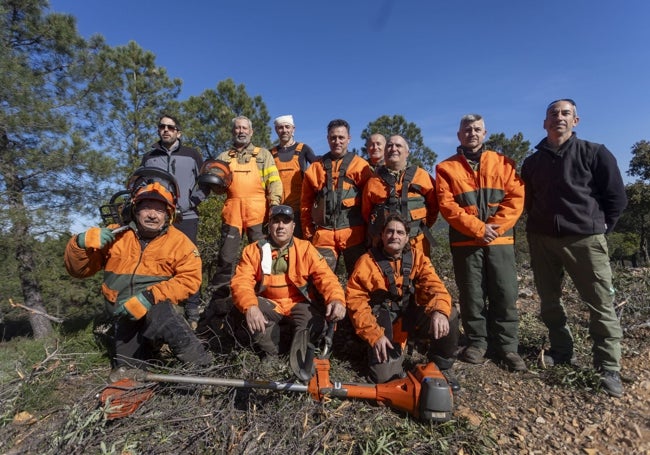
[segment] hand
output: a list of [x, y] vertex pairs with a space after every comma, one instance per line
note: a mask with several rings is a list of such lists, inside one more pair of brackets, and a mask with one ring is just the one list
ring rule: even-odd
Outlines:
[[449, 322], [447, 316], [437, 311], [434, 311], [430, 319], [430, 324], [429, 333], [432, 334], [434, 339], [438, 339], [443, 337], [449, 334]]
[[376, 341], [373, 347], [374, 352], [379, 362], [383, 363], [389, 360], [388, 351], [394, 349], [393, 345], [387, 337], [384, 335]]
[[342, 302], [338, 301], [339, 300], [335, 300], [331, 302], [326, 306], [326, 312], [325, 316], [328, 321], [332, 322], [336, 322], [341, 320], [345, 317], [346, 313], [346, 309]]
[[485, 227], [485, 232], [483, 238], [484, 243], [489, 243], [496, 239], [499, 235], [497, 231], [499, 225], [495, 224], [486, 224]]
[[78, 235], [77, 239], [77, 243], [80, 248], [87, 249], [85, 248], [101, 249], [115, 241], [115, 235], [111, 229], [106, 228], [92, 227], [85, 232]]
[[266, 325], [268, 321], [257, 305], [254, 305], [247, 309], [246, 313], [245, 313], [247, 325], [250, 332], [253, 333], [259, 332], [263, 334], [265, 331]]
[[200, 311], [198, 307], [194, 305], [188, 306], [186, 303], [185, 310], [185, 316], [191, 328], [195, 331], [198, 327], [198, 322], [200, 318]]
[[138, 293], [125, 301], [117, 308], [114, 314], [119, 316], [120, 315], [128, 314], [131, 319], [136, 321], [145, 316], [147, 312], [151, 309], [152, 303], [145, 297], [143, 293]]

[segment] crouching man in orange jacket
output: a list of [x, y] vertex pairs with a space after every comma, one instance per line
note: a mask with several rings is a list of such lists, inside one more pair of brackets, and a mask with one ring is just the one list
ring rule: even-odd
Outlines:
[[436, 364], [446, 377], [453, 391], [458, 391], [460, 387], [457, 380], [450, 370], [455, 360], [459, 334], [459, 323], [457, 310], [452, 306], [451, 297], [436, 272], [429, 258], [420, 250], [407, 247], [409, 236], [409, 224], [398, 214], [390, 214], [381, 233], [381, 246], [372, 248], [358, 260], [347, 284], [346, 297], [350, 319], [358, 336], [369, 344], [368, 359], [371, 379], [380, 384], [403, 375], [404, 349], [409, 338], [421, 341], [428, 345], [427, 359]]
[[[280, 205], [271, 207], [269, 219], [269, 239], [260, 240], [245, 247], [231, 282], [231, 288], [234, 304], [245, 316], [246, 326], [258, 347], [267, 355], [274, 356], [279, 354], [280, 334], [280, 323], [287, 319], [293, 324], [294, 332], [291, 355], [295, 355], [300, 346], [304, 348], [307, 342], [317, 343], [325, 327], [325, 320], [333, 322], [339, 321], [345, 317], [344, 291], [323, 257], [310, 242], [294, 237], [294, 213], [291, 206]], [[296, 365], [296, 359], [290, 358], [292, 366]]]
[[70, 239], [66, 247], [64, 258], [66, 269], [74, 278], [87, 278], [104, 269], [104, 277], [102, 288], [107, 312], [112, 315], [114, 332], [111, 381], [119, 379], [120, 369], [137, 368], [144, 369], [148, 360], [153, 358], [152, 347], [158, 343], [167, 343], [176, 357], [183, 362], [197, 366], [209, 366], [212, 361], [212, 355], [206, 351], [184, 318], [174, 307], [199, 290], [201, 283], [201, 260], [197, 248], [189, 238], [171, 224], [176, 210], [176, 196], [158, 182], [143, 185], [133, 191], [133, 218], [126, 231], [115, 234], [111, 229], [94, 227]]

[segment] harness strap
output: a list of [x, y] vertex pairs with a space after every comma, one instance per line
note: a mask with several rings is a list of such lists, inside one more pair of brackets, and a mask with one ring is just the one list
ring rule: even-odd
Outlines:
[[[300, 155], [301, 152], [304, 145], [304, 143], [298, 143], [294, 151], [294, 155]], [[271, 149], [271, 152], [274, 158], [278, 158], [278, 148], [279, 147], [275, 146]]]
[[[341, 199], [343, 183], [348, 167], [356, 154], [353, 152], [347, 152], [345, 156], [342, 159], [341, 165], [339, 169], [339, 176], [336, 189], [336, 206], [333, 208], [335, 213], [328, 214], [330, 217], [335, 219], [340, 214], [341, 208]], [[323, 167], [326, 173], [326, 185], [327, 189], [333, 189], [332, 163], [333, 161], [330, 151], [323, 157], [322, 161]]]
[[[412, 183], [417, 169], [416, 165], [412, 165], [407, 167], [404, 173], [403, 183], [399, 203], [399, 212], [405, 220], [410, 221], [411, 219], [408, 210], [408, 192], [411, 191], [423, 194], [421, 185]], [[378, 169], [377, 174], [387, 185], [389, 189], [388, 207], [391, 212], [398, 202], [395, 195], [396, 178], [394, 174], [390, 173], [386, 167], [383, 166]], [[438, 245], [429, 228], [422, 219], [418, 227], [427, 239], [432, 247]]]
[[410, 276], [413, 265], [413, 256], [410, 249], [404, 249], [402, 256], [402, 264], [401, 268], [402, 280], [402, 294], [398, 291], [394, 275], [394, 270], [390, 263], [389, 258], [385, 255], [383, 251], [376, 247], [372, 247], [369, 251], [373, 258], [377, 263], [387, 279], [389, 284], [390, 304], [390, 310], [401, 313], [406, 311], [410, 298], [412, 292]]

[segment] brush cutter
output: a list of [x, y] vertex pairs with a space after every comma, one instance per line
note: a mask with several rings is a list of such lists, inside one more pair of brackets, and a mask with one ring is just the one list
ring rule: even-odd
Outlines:
[[422, 364], [417, 365], [412, 372], [407, 372], [405, 377], [380, 384], [331, 382], [329, 358], [335, 325], [329, 323], [316, 359], [312, 351], [301, 364], [299, 377], [306, 376], [309, 380], [307, 385], [297, 383], [220, 378], [196, 376], [155, 374], [140, 370], [127, 370], [127, 376], [105, 387], [99, 397], [108, 420], [124, 417], [133, 413], [146, 401], [152, 397], [157, 383], [173, 383], [196, 384], [242, 388], [263, 389], [284, 392], [308, 392], [314, 400], [322, 402], [329, 397], [342, 398], [354, 398], [374, 401], [398, 410], [404, 411], [421, 420], [443, 422], [451, 419], [453, 408], [453, 394], [445, 377], [434, 363]]
[[105, 410], [105, 415], [108, 420], [128, 416], [137, 410], [139, 406], [152, 397], [156, 383], [173, 383], [196, 384], [242, 388], [264, 389], [285, 392], [307, 392], [317, 401], [324, 401], [327, 397], [364, 399], [382, 403], [394, 409], [404, 411], [421, 420], [444, 422], [451, 418], [453, 407], [453, 396], [447, 380], [434, 363], [422, 364], [416, 366], [413, 372], [407, 372], [406, 377], [393, 380], [383, 384], [330, 382], [330, 364], [328, 359], [315, 358], [314, 363], [315, 373], [307, 385], [296, 383], [234, 379], [179, 375], [155, 374], [139, 370], [132, 370], [132, 377], [122, 379], [107, 386], [100, 394], [100, 400]]

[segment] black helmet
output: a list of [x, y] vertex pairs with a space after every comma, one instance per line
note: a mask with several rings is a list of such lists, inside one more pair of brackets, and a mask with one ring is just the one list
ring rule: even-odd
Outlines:
[[138, 167], [131, 176], [127, 184], [127, 189], [131, 192], [131, 196], [135, 197], [136, 193], [144, 186], [158, 182], [168, 191], [171, 193], [174, 205], [176, 205], [179, 192], [179, 188], [175, 177], [171, 174], [159, 168], [153, 167]]
[[222, 160], [216, 159], [207, 159], [201, 168], [197, 183], [200, 185], [207, 185], [211, 190], [217, 194], [222, 194], [225, 192], [232, 182], [232, 174], [228, 163]]
[[[173, 175], [159, 168], [151, 167], [139, 167], [131, 176], [128, 181], [126, 190], [119, 191], [113, 195], [109, 203], [100, 207], [100, 214], [104, 222], [108, 224], [116, 223], [125, 225], [132, 221], [136, 202], [141, 199], [145, 199], [147, 195], [164, 201], [169, 208], [171, 222], [181, 220], [180, 214], [177, 208], [179, 190], [177, 182]], [[141, 191], [148, 186], [156, 191]], [[153, 197], [160, 193], [161, 197]]]

